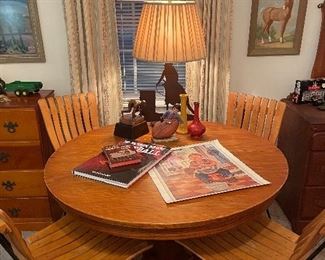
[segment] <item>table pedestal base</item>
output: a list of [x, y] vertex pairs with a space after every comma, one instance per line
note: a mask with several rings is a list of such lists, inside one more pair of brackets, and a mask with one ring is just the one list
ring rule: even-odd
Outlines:
[[144, 253], [142, 259], [145, 260], [195, 260], [199, 259], [194, 255], [183, 247], [174, 241], [152, 241], [150, 242], [154, 245], [152, 249], [149, 250]]

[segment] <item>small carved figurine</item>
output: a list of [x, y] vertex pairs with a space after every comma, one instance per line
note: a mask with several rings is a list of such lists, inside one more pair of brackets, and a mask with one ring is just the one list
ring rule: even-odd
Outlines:
[[172, 108], [172, 109], [166, 111], [161, 118], [161, 120], [157, 122], [153, 125], [152, 132], [152, 136], [156, 142], [158, 140], [164, 141], [168, 141], [175, 140], [175, 138], [171, 138], [176, 131], [178, 127], [181, 120], [179, 113], [180, 109], [180, 105], [179, 104], [175, 104]]
[[127, 125], [136, 125], [141, 123], [145, 121], [143, 116], [142, 113], [142, 109], [145, 105], [145, 102], [139, 102], [135, 100], [130, 100], [128, 104], [128, 108], [127, 110], [123, 110], [121, 111], [122, 115], [119, 122]]
[[114, 135], [117, 136], [129, 139], [135, 139], [149, 132], [149, 129], [147, 124], [142, 113], [143, 108], [146, 106], [146, 103], [143, 101], [140, 102], [135, 100], [130, 100], [128, 105], [128, 109], [122, 111], [122, 115], [118, 123], [116, 123], [114, 131]]

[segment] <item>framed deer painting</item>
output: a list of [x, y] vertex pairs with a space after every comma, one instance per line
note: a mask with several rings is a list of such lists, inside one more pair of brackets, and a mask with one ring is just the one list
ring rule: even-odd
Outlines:
[[307, 0], [252, 0], [251, 18], [250, 25], [250, 30], [248, 48], [248, 56], [286, 55], [296, 55], [300, 53], [300, 49], [303, 30], [307, 3]]

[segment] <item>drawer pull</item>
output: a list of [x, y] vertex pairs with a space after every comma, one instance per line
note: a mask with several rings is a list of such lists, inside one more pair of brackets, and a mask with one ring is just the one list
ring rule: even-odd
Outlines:
[[8, 129], [6, 130], [10, 133], [15, 133], [16, 131], [16, 127], [18, 127], [18, 124], [16, 122], [14, 123], [10, 121], [8, 122], [4, 122], [6, 123], [2, 126]]
[[10, 208], [9, 210], [8, 208], [9, 214], [11, 217], [18, 217], [20, 212], [21, 212], [21, 209], [17, 208]]
[[3, 163], [7, 163], [9, 160], [9, 155], [10, 157], [9, 153], [4, 152], [0, 152], [0, 162]]
[[5, 189], [5, 190], [9, 191], [13, 191], [14, 187], [15, 186], [16, 186], [15, 182], [12, 182], [8, 180], [7, 181], [3, 181], [2, 184], [2, 185]]

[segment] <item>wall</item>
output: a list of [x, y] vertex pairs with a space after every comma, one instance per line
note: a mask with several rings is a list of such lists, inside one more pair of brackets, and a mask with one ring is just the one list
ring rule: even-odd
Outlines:
[[[309, 79], [315, 56], [319, 35], [321, 17], [321, 13], [317, 6], [322, 0], [309, 0], [306, 16], [300, 55], [286, 56], [277, 56], [247, 57], [247, 52], [251, 4], [251, 0], [234, 0], [233, 15], [233, 26], [231, 52], [231, 90], [239, 91], [278, 99], [284, 97], [293, 90], [294, 83], [296, 79]], [[56, 90], [56, 94], [60, 95], [70, 93], [69, 67], [68, 62], [67, 44], [64, 19], [62, 0], [38, 0], [38, 7], [46, 58], [46, 63], [8, 64], [0, 64], [0, 75], [5, 81], [10, 82], [18, 79], [23, 80], [41, 80], [44, 84], [44, 88]]]
[[233, 13], [233, 26], [231, 52], [231, 74], [230, 89], [233, 90], [257, 95], [279, 99], [287, 96], [294, 89], [294, 83], [296, 79], [309, 79], [316, 53], [319, 36], [321, 20], [321, 11], [316, 6], [323, 1], [317, 0], [309, 0], [307, 8], [300, 55], [284, 56], [275, 56], [247, 57], [247, 53], [249, 29], [251, 6], [251, 0], [234, 0]]
[[43, 41], [46, 58], [46, 63], [31, 63], [9, 64], [0, 64], [0, 77], [4, 79], [7, 83], [16, 80], [31, 80], [42, 81], [44, 85], [43, 89], [55, 89], [56, 94], [62, 95], [70, 93], [70, 84], [67, 45], [66, 33], [62, 0], [39, 0], [37, 1]]

